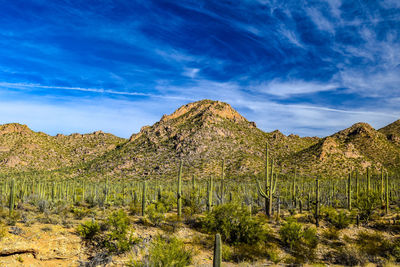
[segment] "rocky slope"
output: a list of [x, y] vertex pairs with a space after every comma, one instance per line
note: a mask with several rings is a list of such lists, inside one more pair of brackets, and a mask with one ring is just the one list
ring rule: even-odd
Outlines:
[[398, 120], [378, 130], [380, 132], [386, 136], [389, 141], [398, 146], [400, 146], [400, 120]]
[[82, 164], [95, 158], [110, 150], [114, 149], [117, 145], [125, 141], [124, 139], [99, 131], [91, 134], [74, 134], [66, 136], [63, 135], [51, 136], [41, 132], [34, 132], [25, 125], [13, 123], [11, 124], [0, 125], [0, 172], [39, 170], [53, 170], [62, 167], [68, 167]]
[[322, 139], [318, 143], [287, 158], [286, 161], [296, 166], [300, 170], [305, 173], [313, 174], [322, 173], [330, 175], [343, 175], [353, 169], [363, 173], [367, 167], [378, 170], [383, 167], [386, 169], [397, 169], [400, 165], [400, 148], [388, 140], [387, 136], [380, 131], [376, 130], [368, 124], [364, 123], [358, 123], [346, 129], [338, 132], [328, 137]]
[[265, 158], [264, 154], [265, 144], [267, 140], [274, 148], [272, 154], [277, 160], [307, 147], [316, 142], [319, 138], [302, 138], [294, 135], [286, 136], [278, 131], [266, 133], [257, 128], [254, 122], [250, 122], [243, 117], [229, 105], [220, 101], [203, 100], [183, 106], [170, 115], [164, 115], [160, 121], [151, 126], [144, 126], [139, 133], [131, 136], [129, 142], [106, 154], [102, 157], [92, 162], [89, 170], [113, 176], [145, 177], [150, 176], [162, 177], [175, 175], [180, 159], [184, 159], [186, 172], [199, 176], [220, 175], [222, 162], [225, 158], [226, 174], [232, 176], [256, 175], [263, 172]]
[[151, 126], [145, 126], [128, 140], [100, 132], [83, 135], [79, 134], [50, 136], [43, 133], [31, 131], [26, 125], [10, 124], [0, 126], [0, 172], [40, 170], [49, 171], [67, 167], [74, 170], [68, 174], [98, 177], [111, 177], [120, 178], [145, 177], [164, 178], [175, 177], [180, 159], [184, 159], [185, 175], [195, 175], [199, 177], [220, 176], [222, 162], [225, 158], [226, 176], [231, 177], [250, 177], [263, 174], [265, 158], [264, 151], [266, 142], [270, 144], [271, 154], [279, 170], [286, 173], [295, 171], [311, 175], [320, 174], [332, 176], [345, 175], [351, 168], [363, 171], [370, 166], [374, 169], [400, 169], [400, 120], [393, 123], [377, 131], [365, 123], [358, 123], [346, 129], [325, 138], [309, 137], [300, 137], [294, 134], [286, 136], [277, 130], [273, 132], [266, 133], [257, 128], [255, 123], [247, 120], [228, 104], [219, 101], [203, 100], [182, 106], [172, 114], [163, 116], [160, 121]]

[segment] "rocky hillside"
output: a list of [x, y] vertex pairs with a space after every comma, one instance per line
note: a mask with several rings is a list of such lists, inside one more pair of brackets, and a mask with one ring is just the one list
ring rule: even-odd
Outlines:
[[291, 156], [286, 159], [289, 164], [294, 165], [303, 172], [313, 174], [321, 173], [333, 175], [342, 175], [352, 169], [356, 169], [363, 173], [368, 166], [378, 171], [382, 166], [387, 169], [397, 169], [400, 165], [400, 148], [389, 141], [387, 136], [381, 131], [376, 130], [368, 124], [364, 123], [358, 123], [348, 128], [323, 139], [314, 145]]
[[51, 136], [41, 132], [34, 132], [25, 125], [13, 123], [11, 124], [0, 125], [0, 172], [39, 170], [53, 170], [62, 167], [68, 167], [78, 165], [94, 159], [107, 151], [113, 150], [118, 145], [126, 140], [117, 137], [113, 135], [104, 133], [100, 131], [89, 134], [74, 134], [66, 136], [63, 135]]
[[378, 130], [380, 132], [386, 136], [389, 141], [398, 146], [400, 146], [400, 120], [398, 120]]
[[278, 131], [266, 133], [257, 128], [255, 123], [247, 120], [229, 105], [218, 101], [205, 100], [184, 105], [170, 115], [164, 115], [160, 121], [151, 126], [144, 126], [139, 133], [131, 136], [129, 142], [106, 154], [102, 157], [92, 162], [89, 171], [115, 176], [130, 177], [153, 176], [162, 177], [175, 175], [180, 159], [184, 159], [186, 172], [199, 176], [220, 175], [222, 162], [225, 158], [226, 174], [230, 176], [256, 175], [263, 172], [265, 158], [264, 154], [265, 144], [268, 141], [274, 149], [272, 154], [278, 160], [283, 157], [299, 151], [317, 142], [319, 138], [302, 138], [294, 135], [286, 136]]
[[26, 125], [10, 124], [0, 126], [0, 172], [39, 170], [49, 171], [67, 167], [71, 170], [70, 174], [97, 177], [113, 177], [117, 178], [150, 177], [168, 178], [176, 175], [180, 159], [184, 159], [185, 175], [195, 175], [199, 177], [220, 176], [222, 162], [225, 158], [226, 176], [231, 177], [250, 177], [263, 174], [265, 158], [264, 151], [266, 142], [270, 143], [271, 155], [275, 161], [278, 169], [285, 173], [322, 174], [332, 176], [345, 175], [351, 168], [363, 171], [370, 166], [374, 169], [400, 169], [400, 121], [395, 122], [377, 131], [365, 123], [358, 123], [327, 138], [303, 137], [292, 135], [286, 136], [277, 130], [269, 133], [264, 132], [257, 128], [255, 123], [247, 120], [228, 104], [219, 101], [203, 100], [182, 106], [172, 114], [163, 116], [160, 121], [151, 126], [146, 126], [127, 140], [101, 132], [83, 135], [79, 134], [50, 136], [43, 133], [31, 131]]

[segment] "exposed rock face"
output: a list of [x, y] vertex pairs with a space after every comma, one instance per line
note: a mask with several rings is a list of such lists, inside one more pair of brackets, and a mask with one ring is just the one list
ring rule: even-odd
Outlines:
[[400, 120], [398, 120], [378, 130], [380, 132], [387, 136], [388, 140], [394, 144], [398, 146], [400, 146]]
[[122, 146], [116, 151], [108, 153], [105, 157], [91, 165], [92, 170], [101, 165], [103, 172], [136, 176], [174, 176], [180, 159], [183, 158], [188, 172], [194, 173], [198, 176], [219, 175], [222, 161], [226, 160], [227, 174], [237, 176], [258, 174], [264, 171], [264, 151], [267, 140], [274, 148], [272, 154], [277, 160], [292, 152], [308, 146], [317, 141], [312, 139], [299, 138], [288, 138], [278, 131], [266, 133], [258, 129], [253, 122], [249, 122], [228, 104], [219, 101], [203, 100], [185, 105], [170, 115], [164, 115], [160, 121], [151, 126], [144, 126], [138, 134], [132, 135], [128, 143]]
[[296, 161], [300, 163], [298, 167], [308, 173], [315, 173], [320, 172], [330, 174], [341, 175], [353, 169], [357, 169], [363, 173], [367, 167], [372, 167], [378, 170], [383, 166], [386, 168], [397, 168], [400, 163], [399, 159], [400, 149], [388, 141], [386, 136], [366, 123], [357, 123], [350, 127], [323, 139], [319, 142], [295, 155], [291, 156], [290, 162]]
[[100, 131], [87, 134], [58, 135], [54, 137], [45, 134], [31, 131], [26, 125], [14, 124], [0, 125], [0, 171], [31, 170], [55, 170], [69, 166], [75, 175], [80, 175], [100, 177], [105, 175], [117, 177], [175, 177], [180, 159], [185, 161], [185, 173], [194, 174], [198, 177], [220, 176], [221, 162], [225, 159], [227, 177], [262, 175], [264, 171], [265, 157], [264, 153], [265, 143], [269, 142], [271, 156], [280, 171], [309, 174], [342, 175], [354, 168], [363, 171], [366, 167], [395, 169], [400, 167], [400, 120], [393, 123], [377, 131], [367, 123], [358, 123], [331, 136], [322, 139], [317, 137], [302, 137], [292, 134], [286, 136], [278, 130], [268, 133], [259, 130], [254, 123], [247, 120], [228, 104], [219, 101], [203, 100], [182, 106], [170, 115], [165, 115], [154, 125], [142, 127], [139, 133], [132, 135], [128, 141]]
[[0, 125], [0, 172], [7, 172], [11, 170], [52, 170], [84, 163], [113, 149], [119, 144], [126, 141], [124, 139], [116, 137], [110, 134], [106, 134], [100, 131], [89, 134], [74, 134], [67, 136], [60, 134], [53, 137], [43, 133], [30, 130], [26, 125], [13, 123], [11, 124]]
[[12, 123], [8, 124], [0, 125], [0, 135], [11, 134], [13, 133], [24, 134], [32, 133], [32, 131], [25, 125], [20, 124], [16, 123]]

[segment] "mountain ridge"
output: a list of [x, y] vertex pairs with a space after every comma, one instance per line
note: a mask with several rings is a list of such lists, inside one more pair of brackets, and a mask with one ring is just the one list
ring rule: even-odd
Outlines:
[[184, 159], [186, 172], [199, 176], [218, 176], [221, 171], [222, 160], [226, 160], [226, 174], [232, 177], [248, 177], [262, 175], [264, 168], [264, 151], [266, 141], [271, 145], [271, 155], [275, 160], [277, 169], [285, 174], [295, 172], [312, 175], [320, 173], [330, 176], [338, 176], [357, 168], [361, 173], [368, 167], [375, 169], [383, 168], [396, 169], [400, 167], [400, 147], [396, 140], [400, 130], [400, 120], [378, 130], [366, 123], [356, 123], [345, 129], [324, 138], [314, 137], [302, 137], [293, 134], [285, 135], [278, 130], [268, 133], [259, 129], [254, 122], [249, 121], [228, 104], [223, 102], [210, 100], [202, 100], [184, 105], [171, 114], [162, 116], [161, 120], [150, 126], [144, 126], [138, 133], [134, 134], [128, 139], [121, 138], [99, 131], [88, 134], [78, 134], [50, 136], [46, 134], [30, 130], [28, 126], [19, 124], [0, 125], [0, 166], [8, 170], [55, 170], [61, 166], [73, 167], [80, 165], [78, 175], [136, 178], [141, 177], [172, 177], [176, 174], [179, 161]]

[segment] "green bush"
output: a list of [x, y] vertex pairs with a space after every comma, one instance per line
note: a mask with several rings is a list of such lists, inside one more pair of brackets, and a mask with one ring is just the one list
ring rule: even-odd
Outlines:
[[360, 251], [366, 254], [369, 259], [374, 262], [380, 262], [379, 257], [386, 259], [389, 259], [392, 255], [398, 260], [400, 259], [398, 253], [400, 246], [399, 240], [394, 241], [387, 238], [381, 233], [376, 231], [372, 232], [363, 231], [358, 233], [356, 240], [356, 244], [358, 245]]
[[284, 245], [288, 247], [290, 251], [296, 258], [299, 262], [312, 261], [315, 257], [315, 251], [318, 244], [318, 239], [316, 235], [316, 229], [309, 227], [304, 227], [299, 223], [292, 218], [289, 218], [283, 225], [279, 231], [279, 234]]
[[372, 216], [373, 215], [380, 204], [380, 198], [379, 194], [375, 192], [371, 192], [367, 193], [368, 192], [364, 192], [359, 195], [359, 196], [356, 202], [356, 206], [359, 212], [360, 220], [366, 223], [369, 222]]
[[161, 199], [158, 201], [161, 202], [163, 204], [166, 209], [167, 212], [172, 210], [175, 206], [176, 208], [176, 193], [170, 191], [166, 191], [161, 194]]
[[166, 212], [166, 208], [165, 207], [161, 202], [157, 202], [157, 203], [150, 204], [146, 209], [146, 215], [150, 221], [153, 225], [157, 226], [161, 225], [162, 221], [166, 218], [165, 217], [164, 213]]
[[107, 219], [106, 225], [109, 230], [105, 237], [104, 244], [107, 249], [111, 252], [116, 253], [122, 253], [128, 251], [135, 241], [132, 236], [128, 236], [128, 230], [130, 221], [127, 215], [123, 210], [119, 210], [112, 213]]
[[71, 211], [74, 215], [75, 218], [80, 220], [81, 219], [82, 219], [87, 216], [91, 213], [91, 210], [84, 208], [76, 208], [74, 206], [71, 210]]
[[205, 217], [202, 220], [201, 224], [204, 231], [214, 234], [220, 232], [222, 240], [228, 244], [255, 244], [261, 241], [266, 241], [269, 233], [264, 222], [263, 222], [256, 217], [251, 215], [247, 207], [241, 207], [240, 205], [232, 203], [228, 203], [214, 207], [212, 211], [207, 213]]
[[202, 209], [201, 203], [199, 200], [197, 190], [191, 190], [189, 194], [183, 198], [183, 205], [186, 209], [187, 207], [185, 214], [187, 215], [185, 216], [190, 216], [194, 214], [198, 214], [201, 213]]
[[335, 209], [331, 207], [325, 207], [321, 212], [324, 216], [326, 221], [331, 224], [331, 225], [337, 229], [344, 229], [348, 227], [350, 225], [351, 221], [351, 217], [350, 217], [348, 212], [344, 211], [338, 211]]
[[147, 266], [158, 267], [182, 267], [190, 265], [192, 261], [193, 252], [187, 249], [182, 241], [177, 238], [173, 237], [168, 238], [160, 236], [156, 236], [152, 241], [148, 253], [144, 258], [143, 262], [139, 262], [132, 260], [126, 265], [130, 266], [141, 267]]
[[87, 240], [91, 240], [97, 235], [100, 233], [100, 226], [96, 221], [92, 220], [93, 221], [88, 221], [81, 224], [77, 227], [77, 233], [83, 238]]
[[330, 262], [335, 264], [347, 266], [363, 266], [366, 264], [367, 260], [365, 254], [361, 253], [353, 246], [341, 246], [336, 250], [328, 252], [325, 256], [325, 259]]

